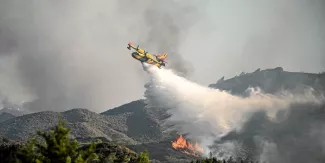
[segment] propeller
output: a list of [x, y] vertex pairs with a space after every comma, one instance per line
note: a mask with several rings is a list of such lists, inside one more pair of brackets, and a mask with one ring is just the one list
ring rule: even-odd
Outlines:
[[132, 42], [129, 42], [128, 45], [127, 49], [128, 48], [130, 51], [131, 49]]

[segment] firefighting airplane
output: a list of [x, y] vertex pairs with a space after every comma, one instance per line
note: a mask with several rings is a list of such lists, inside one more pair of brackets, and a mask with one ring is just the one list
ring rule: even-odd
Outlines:
[[159, 68], [161, 68], [161, 66], [165, 66], [165, 63], [168, 63], [165, 60], [167, 56], [166, 52], [160, 55], [154, 55], [155, 57], [144, 50], [139, 48], [139, 44], [137, 47], [133, 46], [132, 42], [129, 42], [127, 47], [130, 51], [132, 47], [132, 49], [137, 50], [131, 54], [133, 58], [134, 58], [140, 61], [141, 63], [146, 62], [146, 63], [154, 65], [158, 67]]

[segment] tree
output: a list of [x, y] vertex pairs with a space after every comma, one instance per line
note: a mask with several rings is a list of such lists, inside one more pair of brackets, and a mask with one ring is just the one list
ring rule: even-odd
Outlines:
[[143, 151], [145, 152], [142, 152], [139, 154], [138, 163], [149, 163], [149, 154], [147, 150]]
[[19, 152], [23, 157], [19, 161], [25, 162], [48, 163], [58, 162], [59, 163], [84, 163], [89, 162], [94, 160], [98, 160], [97, 154], [95, 152], [96, 146], [93, 142], [88, 149], [84, 151], [76, 152], [79, 147], [79, 143], [75, 140], [70, 140], [70, 129], [65, 127], [65, 122], [60, 119], [58, 125], [54, 129], [49, 132], [44, 132], [38, 131], [37, 134], [38, 135], [45, 140], [43, 142], [39, 142], [34, 138], [29, 141]]
[[7, 143], [9, 143], [10, 142], [8, 138], [3, 137], [2, 140], [2, 142]]

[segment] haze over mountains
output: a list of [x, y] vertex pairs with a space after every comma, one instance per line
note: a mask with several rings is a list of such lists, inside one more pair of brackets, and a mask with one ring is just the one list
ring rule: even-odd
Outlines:
[[302, 87], [310, 87], [316, 90], [321, 92], [325, 90], [325, 71], [320, 73], [312, 73], [294, 72], [290, 72], [284, 71], [282, 67], [278, 67], [274, 69], [270, 69], [262, 70], [258, 69], [251, 73], [246, 73], [242, 72], [239, 76], [234, 77], [224, 81], [224, 76], [220, 79], [214, 84], [210, 84], [209, 87], [224, 90], [230, 91], [234, 94], [241, 94], [246, 91], [247, 88], [252, 87], [257, 87], [261, 88], [264, 92], [269, 93], [273, 93], [278, 92], [282, 90], [291, 90], [289, 91], [297, 90], [295, 91], [303, 90]]
[[[33, 135], [38, 129], [43, 130], [47, 130], [54, 127], [57, 123], [60, 116], [67, 121], [72, 130], [72, 135], [79, 140], [87, 140], [90, 138], [101, 138], [106, 141], [114, 142], [131, 146], [136, 149], [150, 148], [156, 158], [164, 159], [164, 155], [173, 155], [173, 151], [169, 142], [177, 137], [177, 133], [166, 130], [166, 126], [160, 124], [169, 116], [165, 111], [164, 108], [154, 107], [146, 105], [146, 100], [138, 100], [106, 111], [100, 114], [84, 109], [73, 109], [62, 112], [45, 111], [21, 116], [17, 116], [7, 113], [0, 114], [0, 136], [15, 140], [25, 139]], [[324, 133], [315, 129], [325, 129], [324, 122], [325, 117], [324, 106], [319, 106], [311, 104], [303, 106], [293, 106], [289, 114], [278, 114], [278, 118], [282, 116], [283, 121], [276, 123], [269, 121], [265, 116], [263, 111], [257, 113], [244, 125], [244, 129], [239, 133], [234, 131], [225, 136], [220, 141], [216, 141], [214, 146], [215, 154], [222, 156], [220, 149], [227, 150], [226, 154], [231, 153], [235, 155], [265, 155], [265, 159], [277, 159], [277, 161], [308, 160], [323, 159], [321, 150], [312, 150], [315, 149], [325, 149], [325, 146], [316, 142], [323, 141]], [[295, 72], [287, 72], [280, 68], [275, 69], [259, 70], [248, 74], [243, 73], [233, 78], [225, 80], [222, 78], [216, 83], [208, 86], [212, 88], [229, 91], [233, 94], [241, 96], [245, 96], [245, 91], [250, 87], [259, 87], [264, 91], [268, 93], [274, 93], [280, 90], [302, 91], [302, 88], [309, 87], [315, 89], [319, 93], [325, 92], [325, 73], [316, 74]], [[270, 157], [268, 152], [272, 151], [279, 155]], [[301, 153], [308, 153], [307, 157]], [[150, 143], [147, 145], [142, 143]]]
[[11, 119], [15, 117], [15, 116], [11, 114], [6, 112], [2, 112], [0, 115], [0, 122], [5, 121], [9, 119]]

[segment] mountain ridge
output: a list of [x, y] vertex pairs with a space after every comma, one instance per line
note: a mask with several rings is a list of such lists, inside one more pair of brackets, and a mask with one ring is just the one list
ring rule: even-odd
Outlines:
[[57, 124], [60, 117], [67, 121], [67, 125], [71, 128], [71, 132], [72, 136], [77, 137], [85, 138], [90, 137], [103, 137], [108, 140], [112, 141], [118, 137], [119, 139], [116, 143], [125, 143], [136, 144], [137, 142], [129, 137], [123, 133], [123, 120], [115, 117], [107, 117], [90, 111], [86, 109], [72, 109], [67, 111], [63, 112], [46, 111], [28, 114], [26, 115], [17, 117], [0, 123], [0, 136], [15, 140], [23, 140], [35, 135], [37, 130], [49, 130]]
[[[162, 159], [163, 156], [159, 156], [159, 151], [167, 155], [172, 155], [173, 150], [170, 145], [170, 135], [164, 133], [165, 129], [162, 127], [161, 122], [168, 117], [164, 109], [147, 105], [144, 99], [133, 101], [111, 109], [98, 113], [93, 112], [87, 109], [81, 108], [72, 109], [62, 112], [46, 111], [28, 114], [10, 118], [4, 121], [0, 122], [0, 137], [4, 137], [15, 140], [27, 139], [29, 137], [34, 135], [37, 129], [44, 130], [48, 130], [56, 125], [60, 117], [67, 121], [67, 125], [71, 128], [71, 134], [79, 140], [86, 141], [94, 139], [101, 138], [107, 141], [117, 143], [128, 146], [135, 150], [141, 150], [148, 147], [152, 150], [158, 150], [153, 152], [155, 157]], [[232, 94], [242, 96], [249, 87], [258, 87], [267, 93], [274, 93], [280, 90], [300, 90], [300, 88], [309, 87], [321, 92], [325, 92], [325, 73], [318, 74], [314, 73], [286, 72], [281, 67], [263, 70], [258, 69], [251, 73], [242, 73], [238, 76], [225, 80], [222, 78], [215, 83], [207, 86], [211, 88], [229, 91]], [[238, 133], [233, 133], [224, 138], [229, 140], [238, 139]], [[270, 132], [262, 128], [265, 133]], [[252, 129], [247, 123], [247, 128]], [[249, 136], [252, 133], [244, 133]], [[249, 141], [246, 135], [245, 140]]]
[[298, 91], [302, 91], [302, 88], [310, 87], [320, 92], [325, 92], [325, 73], [312, 73], [296, 72], [292, 72], [284, 71], [282, 67], [278, 67], [273, 69], [268, 69], [262, 70], [258, 69], [253, 72], [249, 73], [242, 73], [238, 76], [225, 80], [224, 77], [220, 78], [216, 83], [208, 85], [208, 87], [223, 90], [229, 91], [235, 95], [242, 95], [248, 88], [253, 87], [257, 87], [261, 88], [264, 92], [273, 94], [282, 90]]

